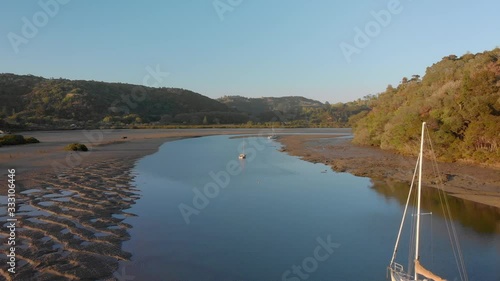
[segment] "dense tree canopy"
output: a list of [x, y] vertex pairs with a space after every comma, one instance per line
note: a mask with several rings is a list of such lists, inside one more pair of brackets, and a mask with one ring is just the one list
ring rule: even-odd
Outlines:
[[230, 107], [249, 114], [250, 119], [254, 122], [279, 122], [287, 124], [290, 126], [301, 127], [345, 127], [349, 126], [349, 117], [364, 111], [368, 111], [367, 99], [359, 99], [353, 102], [332, 104], [325, 102], [324, 104], [318, 101], [298, 96], [274, 97], [249, 98], [238, 96], [225, 96], [217, 99]]
[[[124, 124], [157, 122], [161, 120], [167, 124], [177, 121], [189, 124], [202, 124], [204, 114], [213, 118], [206, 123], [215, 119], [222, 123], [238, 123], [247, 121], [247, 117], [219, 102], [188, 90], [173, 88], [155, 88], [119, 83], [110, 83], [91, 81], [75, 81], [63, 79], [47, 79], [30, 75], [0, 74], [0, 118], [7, 118], [7, 122], [14, 123], [20, 122], [34, 127], [38, 125], [79, 122], [108, 123], [119, 123]], [[202, 113], [201, 119], [197, 116]]]
[[351, 120], [356, 119], [354, 131], [355, 135], [354, 141], [361, 144], [365, 144], [398, 151], [404, 154], [414, 154], [418, 151], [417, 147], [421, 122], [425, 120], [432, 131], [433, 141], [437, 149], [438, 155], [442, 160], [455, 161], [460, 160], [497, 165], [500, 161], [500, 48], [491, 51], [475, 54], [466, 54], [461, 57], [453, 55], [444, 58], [439, 62], [427, 68], [425, 76], [421, 79], [417, 74], [410, 79], [404, 79], [397, 88], [389, 87], [372, 100], [370, 112], [364, 116], [355, 116]]

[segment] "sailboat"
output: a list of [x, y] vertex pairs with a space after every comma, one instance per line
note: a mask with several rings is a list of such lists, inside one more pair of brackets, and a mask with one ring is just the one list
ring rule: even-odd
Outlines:
[[239, 154], [238, 158], [241, 159], [246, 159], [245, 148], [245, 142], [243, 145], [243, 149], [242, 153]]
[[[404, 211], [392, 257], [388, 269], [388, 280], [393, 281], [445, 281], [445, 279], [425, 268], [421, 264], [419, 252], [420, 234], [420, 217], [424, 215], [421, 211], [421, 199], [422, 177], [423, 156], [424, 144], [424, 135], [427, 123], [423, 122], [421, 135], [420, 150], [415, 169], [408, 197]], [[415, 177], [418, 171], [417, 201], [415, 225], [412, 227], [414, 240], [414, 253], [413, 260], [409, 261], [409, 267], [406, 271], [403, 266], [395, 262], [396, 257], [406, 215], [412, 193]], [[462, 280], [468, 280], [462, 255], [461, 256], [460, 247], [455, 229], [451, 223], [451, 214], [449, 210], [445, 196], [442, 197], [445, 199], [446, 211], [443, 206], [448, 230], [454, 234], [449, 236], [452, 240], [452, 248], [454, 252], [459, 274]], [[438, 173], [437, 166], [434, 166]]]
[[276, 139], [275, 130], [274, 131], [274, 126], [272, 126], [272, 133], [269, 137], [268, 135], [268, 139], [273, 140], [271, 139]]

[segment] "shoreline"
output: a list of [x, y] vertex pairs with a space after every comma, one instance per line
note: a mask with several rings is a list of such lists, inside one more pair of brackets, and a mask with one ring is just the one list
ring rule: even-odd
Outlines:
[[[74, 162], [75, 166], [60, 170], [51, 167], [52, 160], [64, 163], [69, 155], [77, 156], [75, 152], [63, 151], [64, 146], [73, 138], [81, 138], [80, 132], [45, 132], [36, 134], [44, 145], [14, 146], [0, 152], [0, 165], [7, 169], [16, 168], [16, 215], [17, 220], [16, 251], [16, 272], [14, 276], [7, 271], [6, 258], [0, 258], [1, 263], [0, 274], [6, 280], [25, 280], [34, 278], [38, 280], [60, 280], [103, 279], [111, 277], [118, 268], [118, 261], [130, 259], [131, 253], [122, 251], [122, 242], [129, 239], [128, 230], [131, 226], [121, 222], [128, 216], [134, 216], [126, 211], [141, 197], [140, 192], [133, 184], [132, 170], [136, 162], [141, 158], [156, 152], [163, 143], [180, 139], [188, 136], [152, 134], [123, 140], [123, 132], [110, 133], [103, 141], [92, 146], [91, 151], [79, 153], [81, 160]], [[5, 253], [7, 244], [5, 241], [0, 247]], [[2, 195], [7, 194], [6, 186], [2, 186]], [[6, 236], [2, 236], [2, 240], [6, 241]], [[3, 173], [1, 178], [7, 180]]]
[[[119, 262], [129, 260], [132, 254], [122, 250], [122, 243], [130, 238], [128, 231], [131, 226], [123, 222], [124, 218], [135, 215], [127, 211], [142, 195], [133, 183], [133, 168], [138, 160], [157, 151], [162, 144], [186, 138], [215, 135], [257, 135], [262, 130], [127, 130], [93, 131], [96, 141], [89, 146], [90, 152], [70, 152], [62, 150], [67, 143], [89, 141], [83, 131], [68, 131], [22, 132], [26, 136], [35, 136], [41, 143], [0, 148], [0, 179], [5, 180], [7, 169], [16, 168], [16, 203], [20, 207], [15, 214], [19, 224], [16, 239], [16, 275], [8, 274], [5, 257], [0, 258], [0, 275], [7, 280], [36, 278], [45, 280], [60, 279], [70, 280], [110, 278], [119, 268]], [[398, 165], [393, 173], [378, 174], [381, 178], [405, 180], [407, 173], [402, 171], [407, 165], [414, 166], [414, 159], [408, 159], [372, 148], [354, 146], [340, 136], [350, 135], [349, 131], [341, 130], [329, 135], [319, 131], [310, 131], [304, 134], [291, 130], [281, 132], [277, 140], [283, 144], [286, 152], [311, 162], [328, 164], [336, 171], [348, 172], [361, 176], [376, 176], [378, 172], [389, 169], [389, 165], [357, 165], [368, 160], [382, 159]], [[500, 207], [500, 187], [494, 185], [490, 191], [461, 189], [453, 195], [458, 197], [466, 195], [468, 200], [479, 202], [487, 191], [492, 202], [480, 202], [492, 206]], [[78, 154], [81, 158], [72, 168], [61, 170], [54, 169], [51, 164], [54, 160], [63, 163], [69, 159], [79, 159]], [[0, 237], [4, 242], [0, 247], [3, 252], [7, 250], [7, 236], [1, 233]], [[3, 184], [0, 188], [3, 196], [7, 194], [7, 186]], [[99, 138], [99, 131], [104, 135]], [[471, 195], [478, 196], [472, 200]], [[1, 217], [6, 218], [5, 212]]]
[[[129, 239], [128, 229], [132, 226], [122, 222], [126, 217], [135, 216], [127, 211], [141, 196], [140, 190], [135, 187], [133, 181], [133, 168], [138, 160], [157, 151], [162, 144], [186, 138], [215, 135], [242, 134], [257, 134], [260, 130], [176, 130], [144, 129], [140, 130], [48, 131], [18, 132], [27, 137], [36, 137], [41, 143], [0, 147], [0, 180], [7, 182], [7, 169], [15, 169], [16, 231], [16, 273], [12, 276], [8, 271], [7, 256], [0, 257], [0, 279], [11, 280], [78, 280], [85, 279], [109, 280], [119, 268], [119, 261], [130, 260], [131, 254], [122, 250], [122, 242]], [[64, 146], [75, 142], [84, 143], [89, 148], [88, 152], [65, 151]], [[0, 233], [3, 242], [0, 246], [1, 251], [6, 252], [12, 245], [7, 244], [7, 234]], [[7, 184], [0, 186], [3, 206], [7, 207]], [[8, 218], [6, 207], [0, 215], [5, 222]]]
[[[283, 151], [289, 154], [313, 163], [322, 163], [329, 166], [336, 172], [347, 172], [357, 176], [372, 178], [375, 181], [391, 181], [410, 182], [412, 177], [416, 159], [376, 148], [352, 144], [348, 134], [343, 137], [331, 137], [322, 135], [286, 136], [279, 136], [277, 140], [284, 146]], [[500, 170], [458, 163], [445, 163], [439, 162], [439, 169], [444, 179], [444, 190], [449, 194], [456, 197], [493, 207], [500, 208]], [[437, 188], [436, 184], [426, 184], [430, 186]], [[436, 181], [436, 179], [425, 178], [430, 181]]]

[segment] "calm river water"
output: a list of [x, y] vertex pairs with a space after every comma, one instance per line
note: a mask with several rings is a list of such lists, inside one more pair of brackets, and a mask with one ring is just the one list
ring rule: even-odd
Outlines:
[[[165, 143], [158, 152], [139, 161], [134, 171], [136, 175], [135, 182], [142, 196], [128, 212], [138, 215], [123, 220], [131, 225], [131, 239], [124, 244], [124, 249], [134, 254], [130, 262], [123, 262], [117, 274], [124, 280], [231, 280], [235, 281], [258, 280], [335, 280], [342, 281], [385, 280], [387, 266], [391, 257], [408, 190], [405, 185], [374, 183], [368, 178], [357, 177], [346, 173], [335, 173], [327, 166], [306, 162], [278, 151], [280, 144], [263, 138], [231, 138], [226, 135], [188, 139]], [[500, 255], [499, 210], [453, 198], [449, 200], [455, 218], [470, 281], [500, 281]], [[424, 212], [433, 212], [432, 216], [423, 216], [421, 261], [424, 265], [449, 280], [459, 280], [444, 221], [440, 214], [434, 190], [424, 190]], [[408, 238], [403, 238], [398, 260], [406, 267], [408, 256]], [[238, 155], [244, 149], [248, 159], [239, 160]]]

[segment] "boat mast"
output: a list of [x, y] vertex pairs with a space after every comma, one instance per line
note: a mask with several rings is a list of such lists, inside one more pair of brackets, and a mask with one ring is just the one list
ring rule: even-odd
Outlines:
[[420, 220], [421, 212], [420, 208], [421, 204], [421, 192], [422, 172], [423, 152], [424, 138], [425, 122], [422, 123], [421, 141], [420, 145], [419, 162], [419, 176], [418, 180], [417, 203], [417, 215], [416, 226], [415, 259], [415, 280], [418, 280], [417, 266], [417, 262], [419, 259], [419, 247], [420, 225]]

